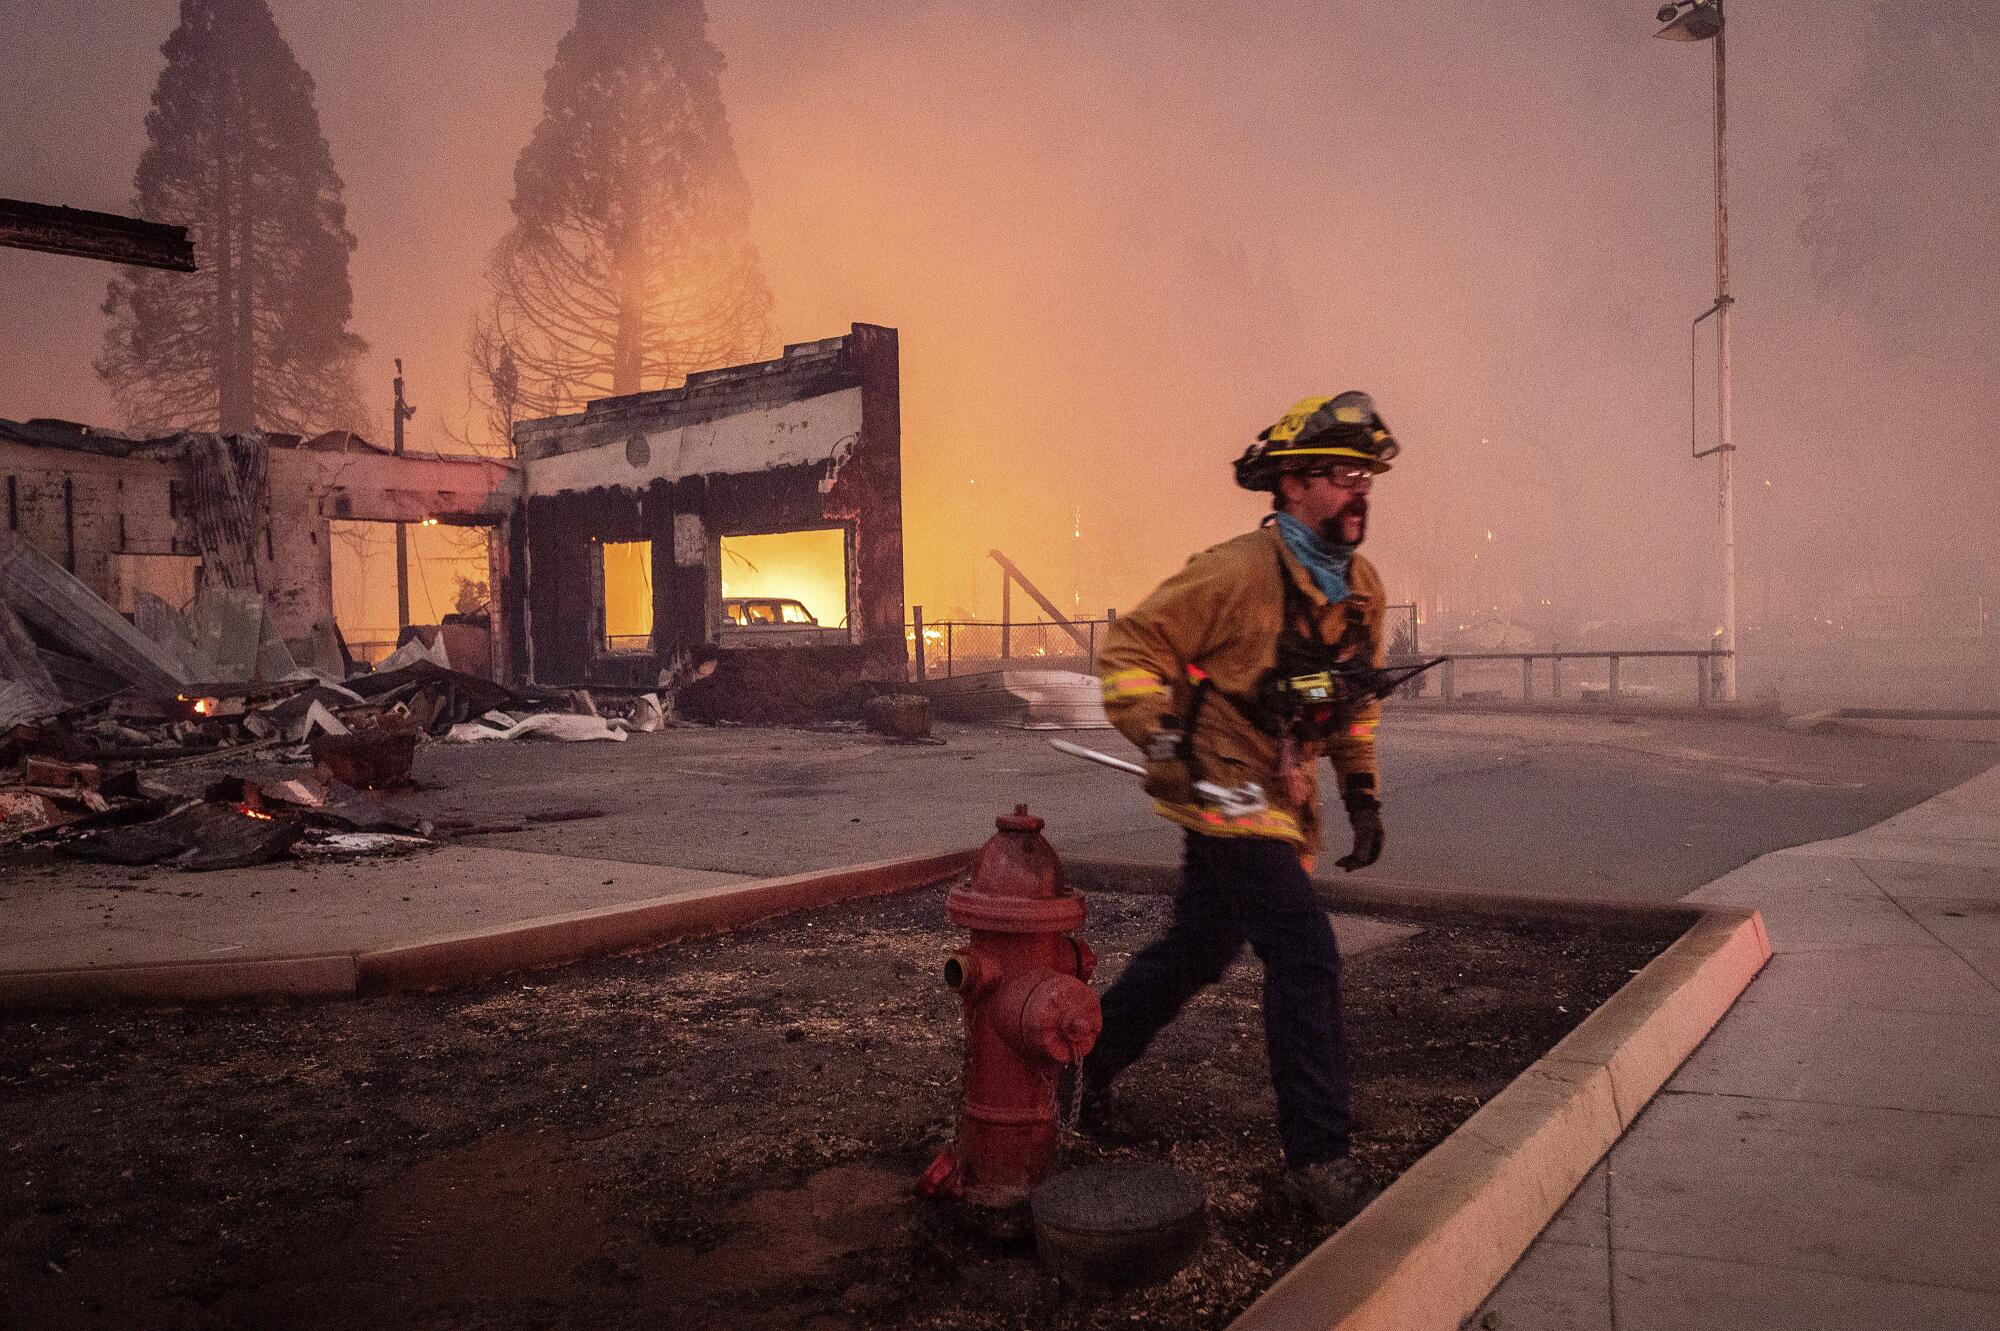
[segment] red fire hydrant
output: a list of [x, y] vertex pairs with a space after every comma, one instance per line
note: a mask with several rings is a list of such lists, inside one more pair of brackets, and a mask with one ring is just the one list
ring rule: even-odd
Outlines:
[[926, 1194], [947, 1193], [977, 1205], [1001, 1207], [1023, 1202], [1054, 1166], [1058, 1123], [1055, 1087], [1063, 1067], [1079, 1068], [1102, 1028], [1099, 1001], [1088, 985], [1096, 960], [1088, 945], [1070, 935], [1085, 922], [1084, 898], [1066, 885], [1058, 857], [1040, 833], [1045, 823], [1019, 804], [1012, 815], [997, 818], [998, 832], [981, 848], [968, 882], [952, 890], [946, 902], [951, 920], [972, 930], [972, 942], [947, 959], [944, 980], [963, 1000], [965, 1041], [964, 1090], [956, 1141], [927, 1168], [918, 1185]]

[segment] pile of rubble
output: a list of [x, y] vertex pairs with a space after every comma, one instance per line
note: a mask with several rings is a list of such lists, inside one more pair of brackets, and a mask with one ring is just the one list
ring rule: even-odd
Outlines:
[[[129, 621], [67, 571], [31, 547], [0, 533], [0, 843], [55, 841], [65, 853], [129, 864], [170, 860], [188, 868], [234, 867], [287, 854], [377, 851], [418, 845], [430, 829], [394, 815], [380, 793], [409, 787], [415, 749], [429, 741], [464, 743], [531, 738], [622, 741], [629, 731], [656, 731], [669, 720], [670, 703], [654, 692], [602, 701], [581, 690], [517, 690], [451, 667], [446, 632], [417, 633], [373, 669], [350, 670], [337, 635], [310, 644], [303, 664], [274, 630], [259, 592], [223, 587], [205, 589], [185, 613], [141, 592]], [[155, 782], [167, 769], [224, 759], [312, 763], [312, 776], [260, 787], [236, 777], [213, 783], [195, 799]]]
[[320, 773], [262, 785], [232, 775], [210, 783], [197, 795], [185, 796], [140, 777], [136, 768], [108, 773], [94, 764], [68, 764], [29, 758], [20, 771], [23, 784], [0, 787], [0, 829], [12, 825], [15, 840], [28, 846], [50, 845], [61, 855], [94, 862], [132, 866], [167, 864], [190, 871], [248, 867], [282, 857], [307, 858], [402, 853], [430, 846], [433, 828], [425, 821], [401, 812], [392, 801], [366, 794]]

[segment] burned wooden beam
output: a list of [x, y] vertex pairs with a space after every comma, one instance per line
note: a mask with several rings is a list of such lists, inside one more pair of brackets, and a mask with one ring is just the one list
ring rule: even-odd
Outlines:
[[1018, 583], [1050, 618], [1053, 623], [1064, 630], [1087, 655], [1093, 651], [1090, 641], [1019, 568], [1012, 560], [997, 550], [990, 550], [988, 555], [1002, 567], [1006, 581], [1002, 584]]
[[180, 272], [197, 272], [193, 246], [184, 227], [146, 221], [112, 214], [0, 198], [0, 247], [10, 247]]

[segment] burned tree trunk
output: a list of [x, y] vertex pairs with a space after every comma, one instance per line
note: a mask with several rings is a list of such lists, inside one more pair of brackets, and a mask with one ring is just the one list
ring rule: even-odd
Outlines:
[[233, 293], [235, 289], [231, 208], [237, 194], [232, 181], [228, 134], [224, 125], [217, 126], [215, 212], [213, 230], [218, 240], [216, 247], [213, 329], [218, 430], [233, 433], [256, 423], [245, 418]]

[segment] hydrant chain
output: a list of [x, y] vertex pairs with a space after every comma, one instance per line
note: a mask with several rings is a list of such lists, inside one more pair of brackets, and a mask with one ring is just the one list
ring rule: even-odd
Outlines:
[[1066, 1118], [1062, 1125], [1065, 1141], [1073, 1136], [1080, 1118], [1084, 1090], [1083, 1059], [1080, 1054], [1068, 1067], [1071, 1085]]

